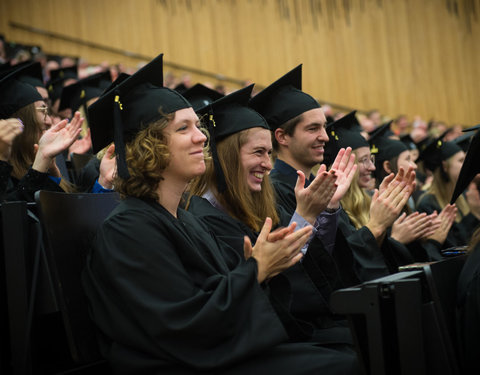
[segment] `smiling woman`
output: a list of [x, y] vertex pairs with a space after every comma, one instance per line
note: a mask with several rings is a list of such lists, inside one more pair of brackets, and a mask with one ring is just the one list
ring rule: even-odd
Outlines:
[[[101, 347], [115, 374], [161, 373], [178, 374], [211, 373], [234, 374], [265, 372], [276, 373], [285, 370], [289, 373], [355, 373], [355, 358], [353, 352], [344, 352], [301, 341], [310, 340], [311, 333], [299, 326], [283, 301], [289, 301], [289, 289], [284, 280], [275, 276], [301, 259], [300, 249], [312, 233], [309, 227], [294, 232], [294, 225], [271, 234], [272, 221], [267, 218], [255, 247], [245, 241], [245, 256], [216, 238], [200, 220], [178, 207], [189, 180], [202, 174], [205, 169], [203, 150], [206, 137], [200, 129], [198, 119], [189, 102], [177, 92], [162, 86], [162, 55], [136, 73], [122, 81], [117, 82], [88, 109], [94, 147], [102, 148], [114, 138], [118, 161], [118, 176], [114, 185], [124, 199], [103, 223], [94, 242], [84, 275], [84, 287], [90, 301], [93, 320], [101, 332]], [[113, 133], [105, 128], [105, 124], [113, 124]]]

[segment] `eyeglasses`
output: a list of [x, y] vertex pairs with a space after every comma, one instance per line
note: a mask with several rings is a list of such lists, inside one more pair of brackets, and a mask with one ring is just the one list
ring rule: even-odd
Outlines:
[[43, 106], [39, 107], [36, 107], [36, 110], [43, 113], [44, 114], [44, 118], [43, 120], [44, 122], [48, 119], [46, 118], [51, 115], [51, 112], [49, 107], [47, 106]]
[[375, 155], [369, 155], [371, 156], [366, 156], [360, 160], [359, 159], [359, 163], [363, 164], [364, 167], [367, 168], [369, 167], [370, 163], [375, 166]]

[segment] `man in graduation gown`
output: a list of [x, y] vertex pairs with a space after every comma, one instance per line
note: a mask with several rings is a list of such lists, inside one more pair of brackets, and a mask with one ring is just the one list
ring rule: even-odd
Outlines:
[[[315, 179], [311, 172], [312, 168], [324, 161], [325, 144], [330, 140], [325, 130], [326, 119], [318, 102], [312, 97], [301, 90], [302, 84], [301, 64], [273, 83], [250, 100], [250, 106], [265, 117], [274, 133], [273, 138], [274, 151], [278, 154], [270, 176], [275, 189], [279, 204], [289, 213], [293, 214], [296, 205], [295, 190], [297, 179], [297, 170], [302, 171], [306, 177], [306, 187]], [[364, 277], [355, 272], [355, 253], [349, 247], [364, 248], [367, 242], [375, 241], [374, 237], [362, 231], [353, 238], [351, 244], [346, 240], [346, 236], [342, 231], [338, 231], [338, 222], [341, 217], [346, 215], [340, 207], [340, 200], [348, 189], [353, 175], [338, 175], [337, 180], [339, 184], [337, 191], [322, 213], [318, 224], [325, 247], [336, 259], [345, 286], [354, 285], [364, 281]], [[389, 273], [386, 266], [376, 261], [371, 269], [377, 269], [376, 278]], [[336, 158], [334, 154], [331, 163]]]

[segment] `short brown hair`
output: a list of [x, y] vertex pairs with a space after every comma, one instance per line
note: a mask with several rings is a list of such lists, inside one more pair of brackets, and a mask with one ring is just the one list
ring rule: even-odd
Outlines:
[[[287, 121], [278, 128], [282, 128], [286, 135], [293, 136], [296, 126], [302, 121], [303, 117], [303, 113]], [[272, 137], [272, 142], [273, 150], [278, 153], [279, 146], [275, 136]]]
[[163, 179], [162, 173], [168, 165], [170, 158], [170, 153], [168, 147], [168, 139], [164, 131], [169, 122], [174, 119], [174, 114], [169, 114], [154, 122], [138, 132], [133, 140], [125, 145], [126, 162], [130, 176], [126, 180], [116, 175], [114, 181], [114, 188], [122, 197], [131, 196], [139, 198], [158, 200], [157, 190], [159, 182]]

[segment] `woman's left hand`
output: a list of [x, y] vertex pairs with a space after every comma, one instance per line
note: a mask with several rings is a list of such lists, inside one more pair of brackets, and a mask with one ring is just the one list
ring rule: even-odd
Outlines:
[[43, 134], [38, 143], [38, 149], [36, 153], [35, 160], [32, 168], [43, 173], [47, 172], [51, 165], [52, 159], [63, 151], [68, 149], [78, 137], [81, 131], [81, 126], [84, 120], [84, 119], [80, 117], [80, 113], [76, 111], [75, 115], [69, 124], [67, 120], [63, 120], [53, 126]]

